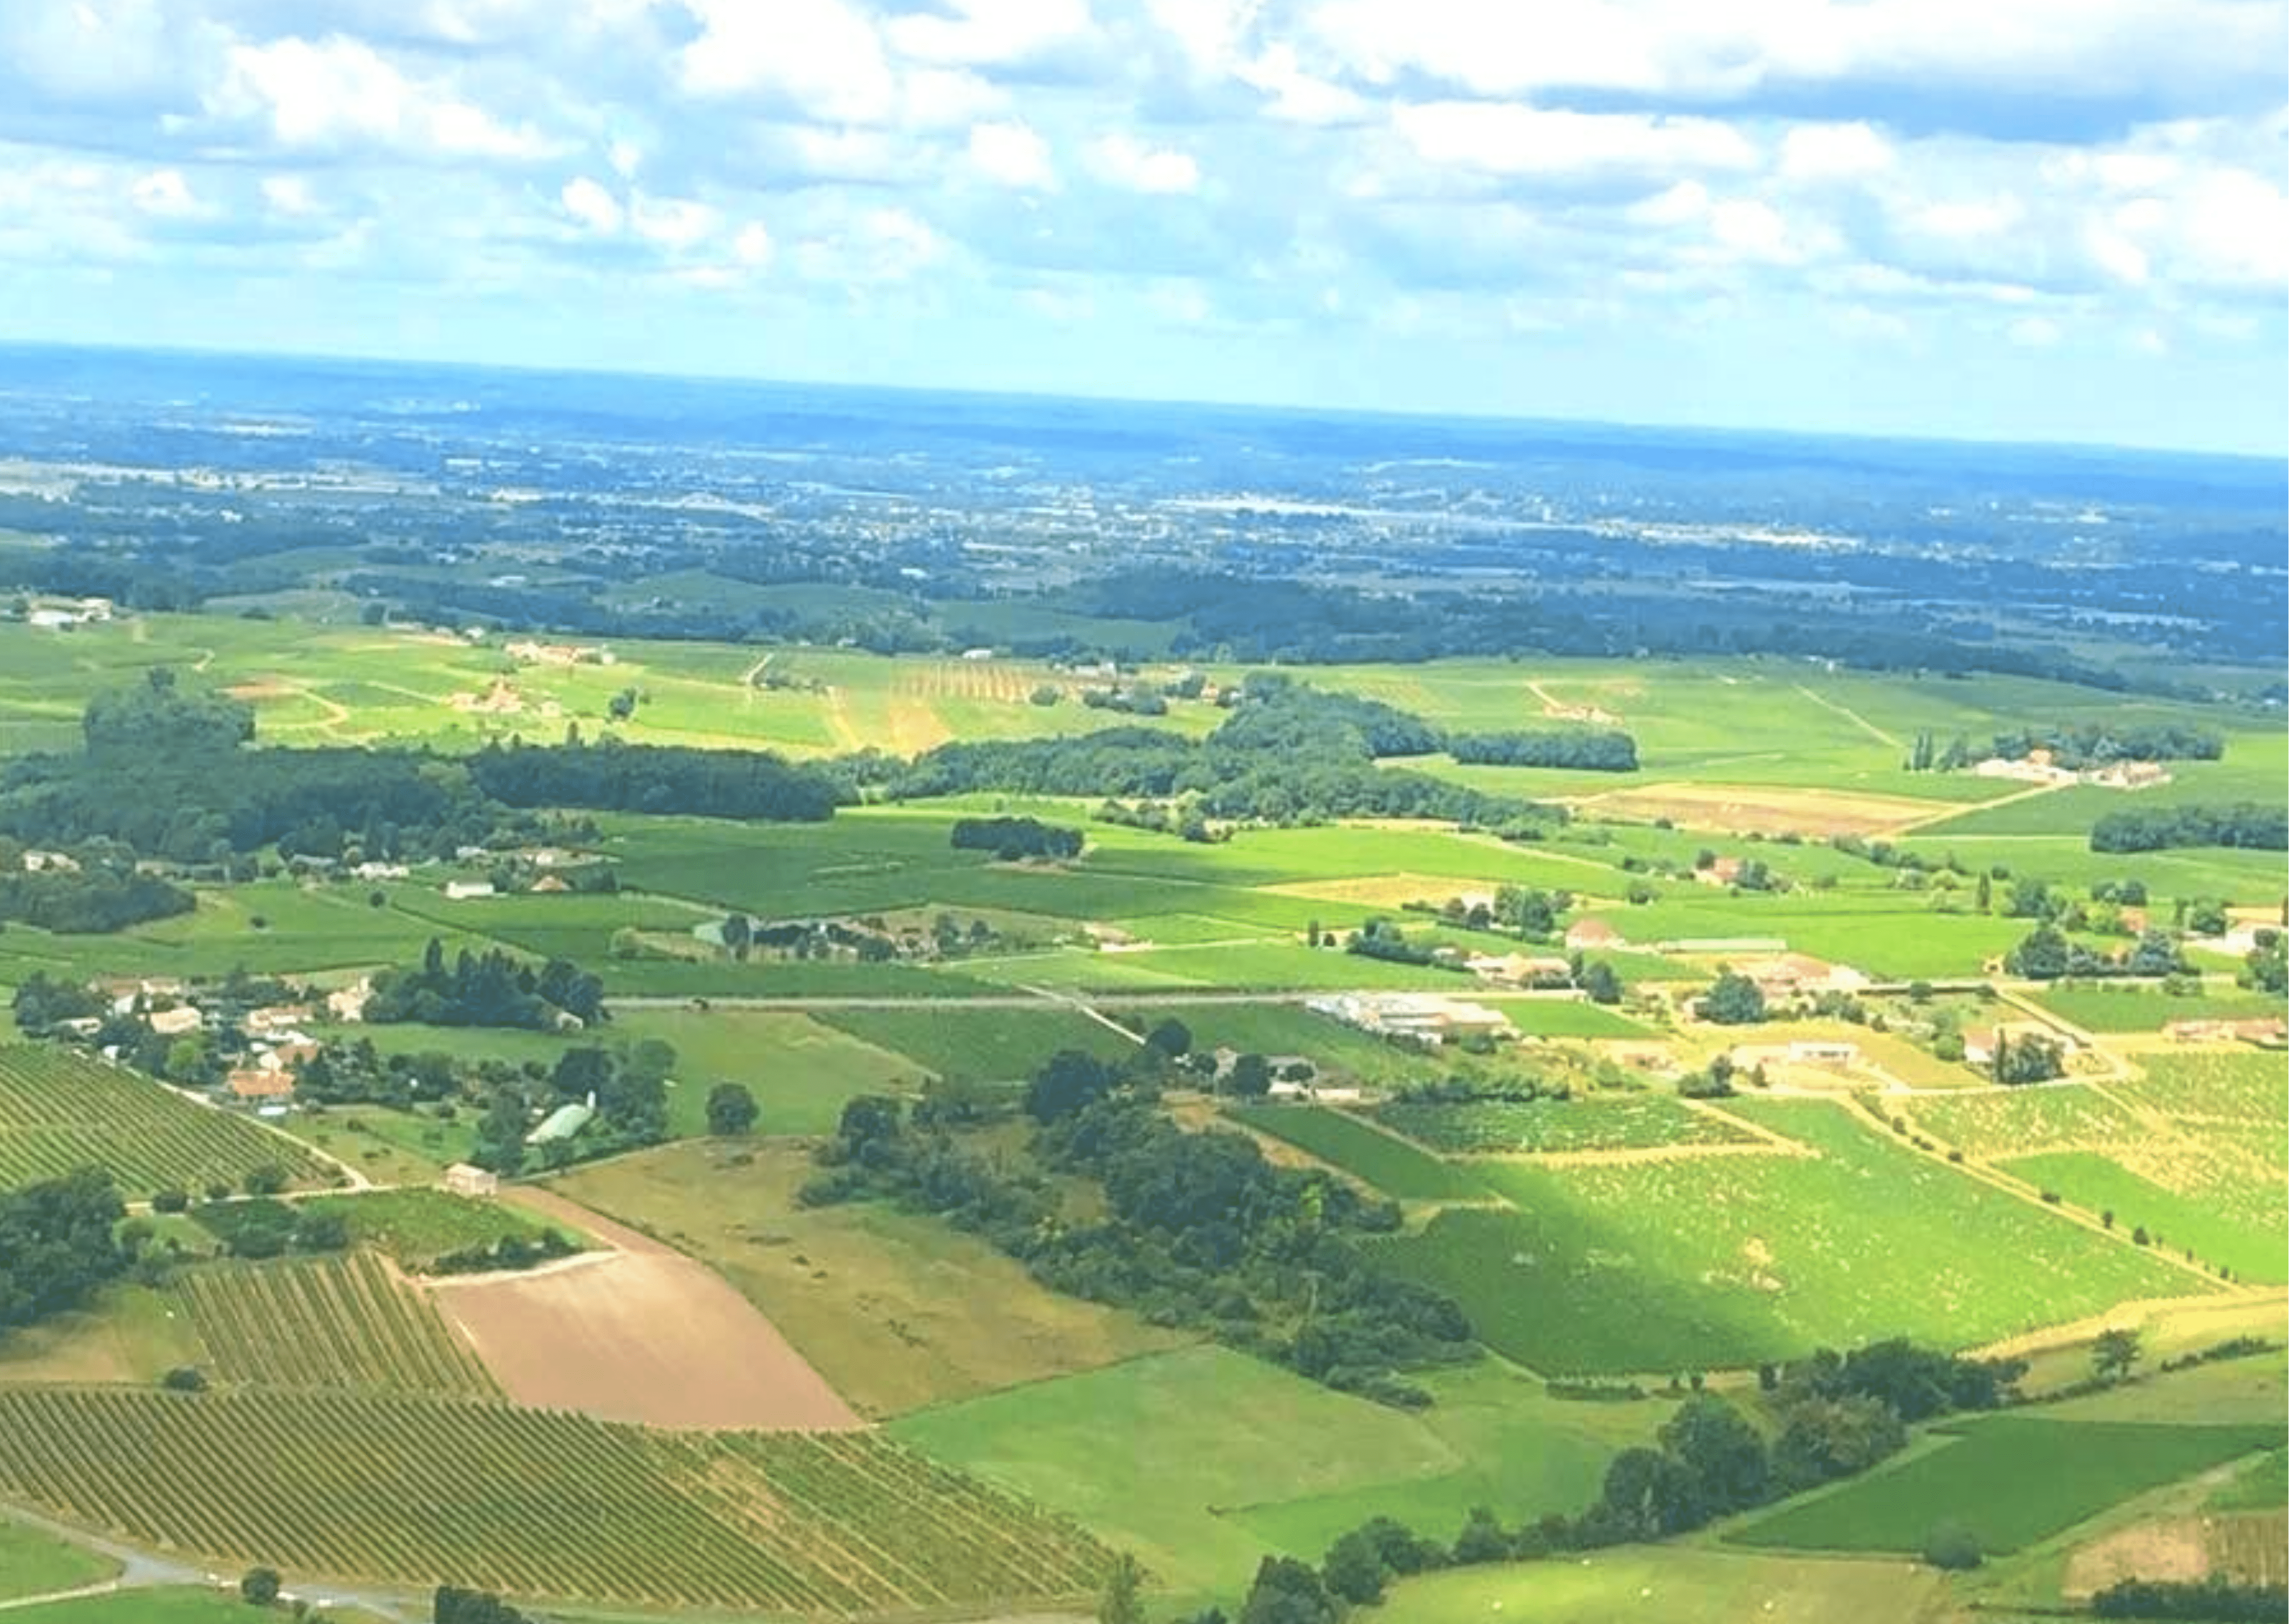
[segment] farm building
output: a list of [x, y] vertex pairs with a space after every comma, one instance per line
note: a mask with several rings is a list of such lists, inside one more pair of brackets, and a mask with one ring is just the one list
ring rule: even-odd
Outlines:
[[1583, 918], [1569, 925], [1565, 939], [1565, 946], [1571, 951], [1595, 949], [1619, 949], [1628, 945], [1622, 934], [1604, 919]]
[[308, 1004], [268, 1006], [250, 1011], [244, 1017], [244, 1025], [250, 1033], [285, 1033], [312, 1020], [313, 1011]]
[[595, 1115], [595, 1101], [593, 1093], [586, 1101], [569, 1103], [550, 1113], [526, 1138], [526, 1144], [535, 1146], [572, 1139]]
[[2265, 1044], [2281, 1044], [2286, 1039], [2286, 1020], [2279, 1016], [2248, 1020], [2182, 1020], [2167, 1022], [2163, 1033], [2174, 1041], [2190, 1043], [2239, 1041]]
[[1470, 1036], [1506, 1037], [1517, 1035], [1509, 1016], [1482, 1005], [1432, 995], [1391, 994], [1384, 995], [1345, 995], [1311, 1000], [1306, 1007], [1378, 1036], [1406, 1037], [1435, 1045], [1449, 1040]]
[[551, 873], [544, 875], [531, 886], [532, 892], [538, 894], [562, 894], [569, 892], [572, 889], [571, 885], [562, 876]]
[[1807, 994], [1858, 992], [1871, 985], [1870, 978], [1851, 966], [1835, 964], [1801, 954], [1784, 953], [1770, 958], [1746, 962], [1738, 966], [1739, 972], [1756, 983], [1766, 996]]
[[1476, 955], [1466, 961], [1466, 967], [1485, 980], [1511, 986], [1566, 986], [1572, 978], [1569, 960], [1557, 956], [1513, 954], [1505, 956]]
[[1860, 1045], [1850, 1041], [1833, 1039], [1809, 1039], [1780, 1044], [1738, 1046], [1729, 1055], [1735, 1067], [1745, 1069], [1784, 1064], [1836, 1067], [1856, 1065], [1861, 1060]]
[[55, 872], [63, 873], [79, 872], [81, 866], [77, 860], [65, 852], [27, 849], [20, 859], [22, 868], [28, 873]]
[[446, 1168], [441, 1186], [448, 1194], [474, 1198], [489, 1198], [497, 1196], [499, 1186], [498, 1175], [492, 1172], [463, 1162]]
[[496, 895], [496, 889], [491, 881], [453, 880], [446, 883], [443, 889], [445, 899], [454, 900], [489, 898]]
[[365, 881], [398, 880], [409, 877], [410, 870], [406, 865], [389, 862], [368, 860], [356, 865], [351, 871], [354, 877]]
[[1335, 1105], [1360, 1103], [1365, 1098], [1364, 1091], [1354, 1085], [1331, 1085], [1277, 1080], [1269, 1086], [1269, 1096], [1276, 1100]]
[[1741, 860], [1734, 857], [1718, 857], [1707, 868], [1697, 868], [1694, 876], [1698, 883], [1718, 886], [1730, 885], [1738, 879], [1742, 867]]
[[329, 1015], [335, 1020], [346, 1023], [354, 1023], [363, 1020], [364, 1008], [372, 995], [372, 986], [369, 980], [362, 980], [354, 985], [330, 992], [326, 996], [326, 1007]]
[[148, 1026], [155, 1035], [168, 1036], [184, 1036], [200, 1030], [204, 1024], [204, 1015], [196, 1006], [185, 1004], [171, 1009], [154, 1012], [147, 1017]]
[[1999, 1041], [2041, 1037], [2058, 1044], [2063, 1054], [2073, 1055], [2080, 1046], [2068, 1035], [2054, 1028], [2037, 1022], [2014, 1022], [1990, 1028], [1967, 1028], [1963, 1034], [1965, 1063], [1976, 1068], [1992, 1067]]

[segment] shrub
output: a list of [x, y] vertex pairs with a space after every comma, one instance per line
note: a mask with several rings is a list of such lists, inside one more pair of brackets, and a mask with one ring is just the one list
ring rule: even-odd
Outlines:
[[1935, 1526], [1927, 1533], [1922, 1548], [1923, 1559], [1929, 1566], [1950, 1572], [1968, 1571], [1981, 1566], [1983, 1556], [1976, 1539], [1958, 1524], [1944, 1523]]

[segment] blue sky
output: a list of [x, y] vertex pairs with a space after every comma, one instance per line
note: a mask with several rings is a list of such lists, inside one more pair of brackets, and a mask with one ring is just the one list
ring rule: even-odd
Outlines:
[[2286, 436], [2290, 4], [2266, 0], [0, 0], [0, 337], [335, 353], [1129, 396], [2283, 452]]

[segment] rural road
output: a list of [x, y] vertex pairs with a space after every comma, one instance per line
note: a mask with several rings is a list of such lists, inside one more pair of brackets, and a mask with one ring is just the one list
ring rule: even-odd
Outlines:
[[[712, 1008], [791, 1011], [850, 1009], [1040, 1009], [1046, 1004], [1073, 1006], [1077, 999], [1094, 1008], [1149, 1008], [1217, 1004], [1304, 1004], [1325, 998], [1390, 996], [1393, 988], [1361, 989], [1337, 988], [1239, 991], [1210, 988], [1142, 993], [1094, 993], [1069, 996], [1050, 992], [916, 996], [648, 996], [608, 997], [611, 1009], [687, 1009], [699, 1003]], [[1503, 989], [1493, 995], [1509, 1002], [1538, 997], [1567, 1002], [1578, 1001], [1569, 993], [1549, 994]], [[1458, 995], [1490, 996], [1483, 987], [1458, 988]]]

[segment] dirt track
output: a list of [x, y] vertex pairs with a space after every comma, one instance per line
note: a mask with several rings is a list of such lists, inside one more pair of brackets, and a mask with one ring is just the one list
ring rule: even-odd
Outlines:
[[559, 1270], [431, 1283], [436, 1305], [469, 1340], [508, 1396], [516, 1403], [667, 1428], [832, 1430], [858, 1428], [862, 1422], [754, 1306], [706, 1267], [663, 1244], [548, 1192], [522, 1188], [508, 1194], [514, 1204], [596, 1237], [613, 1251], [591, 1265]]

